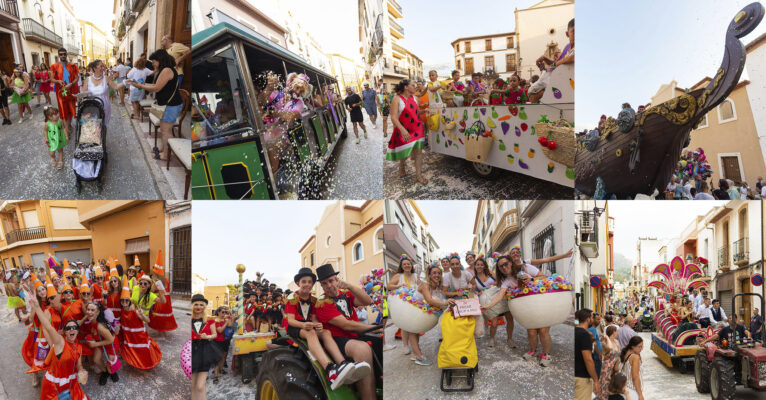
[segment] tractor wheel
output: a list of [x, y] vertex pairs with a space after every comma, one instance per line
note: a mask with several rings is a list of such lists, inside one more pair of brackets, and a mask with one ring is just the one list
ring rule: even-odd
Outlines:
[[324, 389], [308, 359], [297, 349], [289, 347], [285, 347], [267, 351], [263, 354], [256, 382], [256, 400], [304, 400], [327, 399]]
[[244, 354], [239, 356], [240, 365], [241, 373], [241, 379], [243, 384], [246, 384], [250, 383], [255, 375], [255, 369], [254, 354]]
[[734, 400], [735, 398], [736, 385], [735, 368], [733, 361], [722, 357], [717, 357], [713, 360], [711, 374], [711, 396], [712, 400]]
[[694, 370], [696, 387], [699, 393], [710, 393], [710, 375], [711, 363], [707, 359], [706, 353], [704, 349], [701, 349], [697, 351], [695, 358], [695, 365]]

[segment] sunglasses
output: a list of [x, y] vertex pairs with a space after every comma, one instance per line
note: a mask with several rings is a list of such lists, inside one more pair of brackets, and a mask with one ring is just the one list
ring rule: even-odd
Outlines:
[[61, 293], [63, 294], [73, 294], [73, 291], [68, 290], [63, 292]]
[[80, 295], [83, 296], [89, 296], [92, 294], [89, 292], [81, 292]]
[[55, 299], [57, 297], [53, 296], [51, 297], [50, 298], [49, 296], [48, 301], [51, 301]]
[[141, 282], [140, 285], [143, 286], [147, 286], [150, 284], [147, 282]]
[[70, 331], [73, 330], [78, 331], [79, 329], [78, 327], [74, 325], [69, 325], [71, 326], [67, 326], [62, 330], [66, 331]]

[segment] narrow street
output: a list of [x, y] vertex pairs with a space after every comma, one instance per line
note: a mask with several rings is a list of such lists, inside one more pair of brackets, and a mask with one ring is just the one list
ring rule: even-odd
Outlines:
[[[178, 328], [171, 332], [160, 332], [149, 329], [149, 334], [158, 344], [162, 351], [162, 360], [159, 365], [150, 370], [137, 370], [123, 361], [119, 373], [120, 380], [116, 384], [110, 380], [105, 386], [98, 385], [98, 373], [94, 372], [94, 367], [85, 363], [85, 368], [89, 370], [89, 380], [82, 390], [92, 399], [135, 399], [139, 397], [149, 399], [188, 399], [190, 395], [190, 381], [182, 370], [180, 363], [180, 353], [183, 346], [189, 338], [190, 322], [189, 302], [173, 299], [182, 307], [173, 309]], [[32, 376], [25, 373], [29, 368], [21, 356], [21, 347], [27, 336], [28, 330], [26, 326], [18, 322], [13, 312], [7, 308], [7, 297], [3, 295], [0, 299], [0, 329], [3, 333], [3, 339], [0, 343], [0, 354], [6, 355], [0, 365], [0, 399], [29, 400], [40, 399], [40, 388], [32, 388]]]
[[[439, 325], [420, 337], [420, 346], [424, 356], [435, 363], [430, 366], [420, 366], [409, 360], [411, 355], [404, 355], [401, 340], [396, 339], [396, 348], [384, 352], [384, 397], [395, 399], [511, 399], [521, 398], [529, 400], [542, 399], [573, 399], [574, 387], [572, 378], [574, 327], [563, 323], [551, 328], [553, 346], [551, 354], [552, 362], [549, 367], [542, 367], [538, 363], [523, 360], [522, 355], [528, 350], [526, 330], [517, 323], [513, 337], [519, 348], [511, 349], [505, 343], [505, 326], [500, 326], [496, 335], [496, 346], [492, 348], [488, 347], [489, 333], [476, 341], [479, 362], [473, 391], [461, 393], [445, 393], [440, 390], [441, 371], [437, 366], [437, 351], [441, 334]], [[386, 329], [386, 339], [391, 343], [397, 329], [395, 325], [390, 324]], [[455, 378], [453, 384], [459, 383], [465, 386], [465, 379]]]
[[[638, 334], [644, 339], [644, 346], [641, 355], [643, 363], [644, 395], [645, 399], [681, 400], [710, 399], [710, 394], [702, 394], [697, 391], [693, 373], [687, 374], [682, 374], [676, 369], [672, 369], [665, 366], [651, 349], [651, 333], [643, 332]], [[766, 394], [738, 386], [735, 398], [745, 400], [765, 399]]]
[[[384, 166], [383, 179], [385, 198], [428, 199], [485, 199], [492, 198], [515, 199], [572, 199], [574, 195], [573, 188], [563, 186], [518, 173], [496, 169], [491, 177], [483, 177], [474, 171], [472, 164], [466, 160], [430, 151], [426, 148], [423, 154], [423, 176], [428, 180], [428, 184], [424, 186], [415, 182], [415, 167], [413, 161], [407, 160], [407, 175], [403, 178], [398, 176], [398, 163], [386, 161]], [[388, 142], [383, 141], [384, 152]]]
[[44, 128], [43, 105], [37, 107], [34, 98], [31, 103], [33, 110], [33, 117], [18, 124], [17, 107], [11, 107], [11, 119], [13, 124], [9, 126], [0, 126], [0, 148], [4, 148], [5, 156], [0, 159], [0, 198], [14, 199], [158, 199], [162, 197], [157, 187], [141, 146], [130, 122], [130, 118], [119, 104], [112, 104], [111, 117], [106, 136], [106, 148], [108, 159], [103, 176], [103, 191], [99, 193], [96, 182], [82, 182], [82, 192], [78, 194], [75, 185], [75, 177], [72, 167], [72, 157], [76, 135], [73, 129], [70, 141], [64, 150], [64, 166], [60, 171], [53, 167], [44, 139]]
[[[382, 142], [384, 146], [387, 142], [383, 137], [382, 121], [378, 119], [377, 128], [373, 128], [369, 116], [365, 115], [365, 124], [368, 134], [368, 138], [364, 139], [364, 132], [359, 128], [360, 143], [356, 144], [352, 123], [347, 121], [347, 137], [339, 141], [334, 153], [334, 162], [331, 166], [332, 170], [330, 175], [331, 183], [325, 199], [381, 199], [383, 194], [382, 182], [383, 166], [383, 156], [380, 152]], [[392, 128], [389, 126], [389, 133]]]

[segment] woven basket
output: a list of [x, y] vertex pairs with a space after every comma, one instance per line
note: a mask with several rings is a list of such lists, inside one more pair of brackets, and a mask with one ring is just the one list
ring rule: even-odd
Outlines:
[[551, 150], [543, 146], [543, 151], [546, 157], [569, 167], [574, 167], [574, 163], [576, 146], [576, 140], [573, 127], [569, 126], [556, 126], [545, 123], [536, 123], [535, 128], [538, 137], [545, 137], [556, 142], [557, 146], [556, 150]]
[[475, 135], [466, 136], [465, 142], [466, 160], [476, 162], [486, 163], [488, 158], [488, 154], [492, 147], [493, 142], [493, 138]]

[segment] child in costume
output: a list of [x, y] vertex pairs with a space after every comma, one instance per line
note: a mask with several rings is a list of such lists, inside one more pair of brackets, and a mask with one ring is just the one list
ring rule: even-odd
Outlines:
[[509, 87], [507, 91], [507, 95], [505, 99], [505, 104], [522, 104], [526, 103], [528, 99], [527, 90], [522, 88], [520, 85], [519, 77], [514, 74], [509, 79]]
[[[54, 107], [47, 107], [44, 109], [45, 125], [44, 133], [46, 145], [49, 151], [53, 166], [59, 169], [63, 169], [63, 149], [67, 144], [67, 139], [61, 122], [59, 118], [59, 111]], [[56, 156], [58, 152], [58, 161]]]

